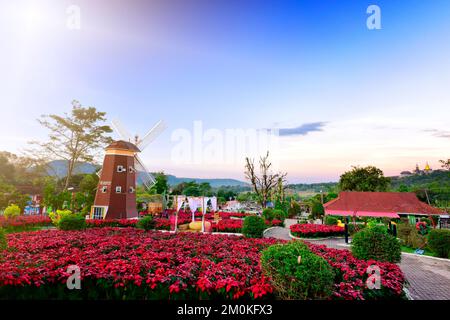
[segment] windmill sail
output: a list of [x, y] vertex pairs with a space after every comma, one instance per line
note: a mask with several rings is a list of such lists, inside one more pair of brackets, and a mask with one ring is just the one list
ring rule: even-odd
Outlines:
[[158, 137], [157, 136], [167, 128], [166, 123], [162, 120], [161, 120], [157, 123], [156, 123], [144, 137], [138, 141], [137, 146], [140, 150], [142, 150]]
[[132, 137], [130, 133], [129, 133], [118, 119], [114, 119], [111, 123], [114, 130], [121, 138], [122, 139], [129, 142], [132, 142]]
[[147, 189], [150, 189], [155, 183], [156, 182], [154, 178], [149, 172], [144, 165], [140, 159], [136, 154], [135, 157], [135, 168], [137, 171], [142, 182]]

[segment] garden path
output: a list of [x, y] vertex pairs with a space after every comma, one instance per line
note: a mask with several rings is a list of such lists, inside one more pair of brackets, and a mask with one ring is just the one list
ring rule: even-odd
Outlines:
[[[450, 260], [437, 259], [411, 254], [402, 254], [402, 260], [399, 265], [405, 276], [409, 284], [408, 288], [411, 298], [415, 300], [450, 300]], [[349, 249], [349, 245], [345, 244], [345, 239], [335, 238], [324, 240], [308, 240], [312, 243], [321, 244], [338, 249]], [[265, 232], [263, 236], [285, 240], [290, 240], [289, 233], [289, 229], [280, 227], [275, 227]]]

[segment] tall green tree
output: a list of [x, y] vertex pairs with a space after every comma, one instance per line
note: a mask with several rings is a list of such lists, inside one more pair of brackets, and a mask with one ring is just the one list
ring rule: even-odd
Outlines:
[[153, 192], [156, 194], [163, 194], [163, 193], [168, 191], [169, 189], [168, 179], [166, 175], [165, 175], [163, 171], [162, 171], [155, 174], [155, 183], [151, 188], [151, 192]]
[[53, 114], [49, 115], [44, 115], [37, 121], [43, 126], [49, 130], [49, 139], [45, 142], [30, 142], [38, 146], [42, 154], [49, 159], [62, 159], [67, 161], [68, 165], [67, 175], [64, 184], [63, 191], [68, 189], [72, 175], [76, 165], [80, 161], [93, 162], [95, 156], [97, 151], [106, 144], [111, 142], [111, 138], [105, 135], [112, 131], [110, 127], [104, 124], [106, 113], [98, 111], [93, 107], [82, 107], [75, 99], [72, 103], [73, 106], [70, 114], [64, 113], [63, 116]]
[[350, 171], [346, 172], [340, 176], [339, 186], [342, 191], [385, 191], [389, 188], [390, 182], [390, 178], [384, 176], [383, 171], [373, 166], [369, 166], [365, 167], [355, 167]]

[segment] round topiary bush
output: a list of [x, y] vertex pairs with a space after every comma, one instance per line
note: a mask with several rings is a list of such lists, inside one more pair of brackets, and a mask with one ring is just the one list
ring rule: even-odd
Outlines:
[[435, 229], [431, 230], [428, 236], [428, 244], [431, 250], [435, 253], [440, 257], [445, 258], [449, 258], [450, 256], [450, 230], [446, 229]]
[[251, 238], [262, 238], [263, 236], [263, 232], [266, 228], [265, 220], [263, 218], [255, 216], [247, 216], [244, 221], [242, 229], [242, 232], [246, 237]]
[[331, 296], [334, 282], [334, 273], [331, 267], [325, 259], [311, 252], [305, 244], [299, 241], [295, 241], [285, 244], [279, 244], [271, 246], [264, 250], [261, 255], [261, 265], [264, 275], [269, 277], [277, 295], [283, 300], [292, 299], [298, 300], [315, 299], [325, 299]]
[[269, 221], [273, 220], [274, 217], [273, 212], [274, 210], [271, 208], [265, 208], [262, 213], [262, 217], [266, 220], [270, 220]]
[[375, 228], [367, 228], [354, 234], [351, 245], [351, 249], [353, 256], [359, 259], [368, 260], [372, 259], [374, 260], [391, 262], [395, 263], [401, 261], [401, 246], [397, 238], [387, 233], [387, 229], [379, 226]]
[[338, 221], [338, 218], [336, 217], [327, 215], [326, 217], [325, 215], [325, 224], [328, 225], [337, 225]]
[[150, 230], [155, 229], [156, 222], [155, 221], [152, 215], [147, 215], [145, 216], [137, 222], [137, 227], [143, 229], [147, 231]]
[[68, 215], [62, 216], [59, 220], [57, 226], [58, 229], [63, 230], [81, 230], [86, 228], [86, 223], [85, 216], [81, 214], [70, 214]]
[[272, 213], [272, 220], [279, 220], [284, 221], [287, 215], [284, 210], [280, 209], [274, 209]]

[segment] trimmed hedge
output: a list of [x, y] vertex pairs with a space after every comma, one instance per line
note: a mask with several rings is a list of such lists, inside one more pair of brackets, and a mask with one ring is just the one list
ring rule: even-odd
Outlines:
[[328, 214], [325, 218], [325, 224], [328, 225], [337, 225], [339, 219], [338, 218], [333, 216], [328, 216]]
[[331, 296], [334, 282], [334, 271], [325, 259], [311, 252], [307, 246], [303, 243], [298, 241], [294, 241], [287, 244], [279, 244], [271, 246], [263, 251], [261, 255], [261, 265], [264, 275], [270, 278], [277, 294], [282, 299], [295, 299], [299, 300], [312, 299], [325, 299]]
[[58, 222], [57, 227], [58, 229], [67, 231], [68, 230], [81, 230], [86, 228], [86, 223], [85, 216], [81, 214], [69, 214], [71, 215], [66, 215], [60, 218]]
[[263, 218], [255, 216], [249, 216], [245, 218], [243, 225], [242, 232], [246, 237], [251, 238], [262, 238], [263, 236], [263, 232], [266, 228], [265, 220]]
[[367, 228], [355, 234], [352, 239], [351, 248], [352, 253], [355, 258], [366, 260], [374, 260], [392, 262], [399, 262], [401, 259], [401, 246], [397, 238], [389, 234], [379, 227], [375, 228]]
[[434, 229], [430, 231], [428, 238], [428, 244], [431, 250], [435, 253], [440, 257], [445, 258], [449, 258], [450, 256], [450, 230], [444, 229]]
[[147, 231], [150, 230], [155, 229], [156, 222], [155, 221], [152, 215], [147, 215], [145, 216], [137, 222], [137, 227], [143, 229]]

